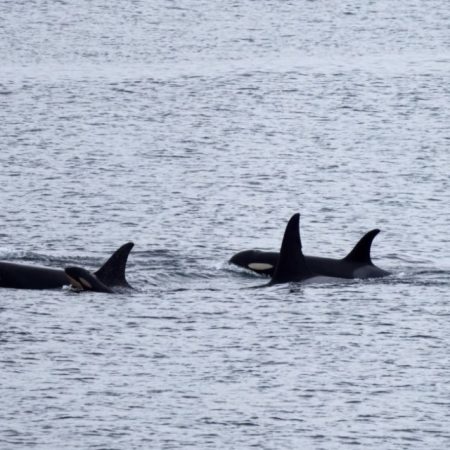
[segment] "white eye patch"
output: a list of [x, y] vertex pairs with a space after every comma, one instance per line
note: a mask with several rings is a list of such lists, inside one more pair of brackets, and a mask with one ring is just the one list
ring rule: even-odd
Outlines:
[[83, 286], [75, 279], [69, 276], [68, 277], [72, 286], [76, 289], [83, 290]]
[[271, 269], [273, 268], [273, 265], [266, 263], [250, 263], [248, 266], [248, 268], [256, 271], [261, 271]]
[[85, 289], [92, 289], [92, 285], [86, 280], [84, 278], [80, 277], [80, 282]]

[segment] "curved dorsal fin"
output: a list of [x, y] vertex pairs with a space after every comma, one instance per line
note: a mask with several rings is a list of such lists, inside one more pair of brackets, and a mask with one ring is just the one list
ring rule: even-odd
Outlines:
[[286, 227], [280, 251], [280, 255], [270, 283], [271, 284], [283, 283], [293, 281], [300, 281], [312, 276], [312, 273], [306, 263], [305, 258], [302, 252], [302, 247], [299, 230], [299, 222], [300, 214], [297, 213], [292, 216]]
[[127, 261], [130, 252], [134, 245], [134, 243], [130, 242], [125, 244], [115, 251], [111, 256], [95, 273], [96, 277], [104, 284], [107, 286], [119, 286], [130, 287], [125, 277], [125, 273]]
[[343, 259], [346, 261], [351, 261], [355, 262], [368, 264], [372, 264], [370, 253], [373, 240], [380, 231], [379, 229], [373, 229], [364, 235], [359, 241], [348, 255]]

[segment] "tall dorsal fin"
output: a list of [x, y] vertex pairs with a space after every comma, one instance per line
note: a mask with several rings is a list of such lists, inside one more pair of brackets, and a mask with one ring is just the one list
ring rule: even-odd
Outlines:
[[359, 241], [348, 255], [343, 259], [346, 261], [351, 261], [355, 262], [368, 264], [372, 264], [370, 252], [371, 252], [371, 247], [374, 237], [381, 231], [378, 229], [373, 229], [364, 235]]
[[125, 244], [115, 251], [111, 256], [95, 273], [96, 277], [104, 284], [107, 286], [119, 286], [130, 287], [125, 277], [125, 273], [127, 261], [130, 252], [134, 245], [134, 243], [130, 242]]
[[309, 278], [313, 275], [306, 263], [305, 258], [302, 252], [302, 247], [299, 229], [299, 222], [300, 214], [297, 213], [292, 216], [286, 227], [280, 251], [280, 255], [273, 275], [270, 284], [286, 283], [292, 281], [300, 281]]

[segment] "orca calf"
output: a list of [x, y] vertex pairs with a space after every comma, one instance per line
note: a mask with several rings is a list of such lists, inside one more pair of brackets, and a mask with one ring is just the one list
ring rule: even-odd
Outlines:
[[[0, 287], [22, 289], [54, 289], [63, 287], [71, 284], [71, 280], [66, 273], [65, 270], [6, 262], [0, 262]], [[94, 275], [102, 284], [113, 287], [122, 283], [125, 278], [125, 269], [128, 256], [134, 244], [132, 243], [127, 243], [114, 252], [113, 254]]]
[[128, 256], [134, 244], [130, 242], [124, 245], [117, 250], [100, 269], [95, 272], [91, 272], [83, 268], [74, 266], [65, 268], [64, 273], [70, 284], [76, 290], [84, 290], [108, 293], [114, 293], [125, 288], [131, 288], [125, 277], [125, 273]]
[[[374, 278], [387, 276], [390, 273], [379, 268], [372, 263], [371, 256], [371, 247], [373, 240], [380, 230], [374, 228], [363, 236], [348, 255], [341, 259], [325, 258], [321, 257], [304, 255], [307, 264], [311, 271], [317, 274], [325, 276], [350, 279], [357, 278]], [[228, 262], [241, 267], [249, 269], [257, 273], [272, 276], [279, 258], [279, 252], [268, 252], [257, 250], [247, 250], [235, 254]]]

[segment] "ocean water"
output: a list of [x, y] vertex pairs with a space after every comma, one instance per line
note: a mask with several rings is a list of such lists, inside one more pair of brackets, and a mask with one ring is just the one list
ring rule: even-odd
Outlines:
[[[94, 270], [122, 243], [135, 241], [126, 276], [135, 289], [121, 294], [76, 293], [66, 289], [50, 291], [0, 290], [0, 325], [1, 365], [0, 448], [69, 449], [349, 449], [447, 449], [450, 445], [449, 271], [450, 169], [450, 13], [446, 1], [355, 2], [307, 1], [120, 1], [74, 1], [0, 2], [0, 219], [0, 260], [61, 267], [75, 263]], [[254, 290], [267, 280], [228, 265], [227, 260], [237, 251], [253, 248], [278, 250], [287, 219], [297, 211], [301, 213], [301, 232], [305, 254], [343, 257], [368, 229], [381, 228], [372, 248], [373, 261], [393, 275], [379, 280], [354, 280], [307, 286], [292, 284]]]

